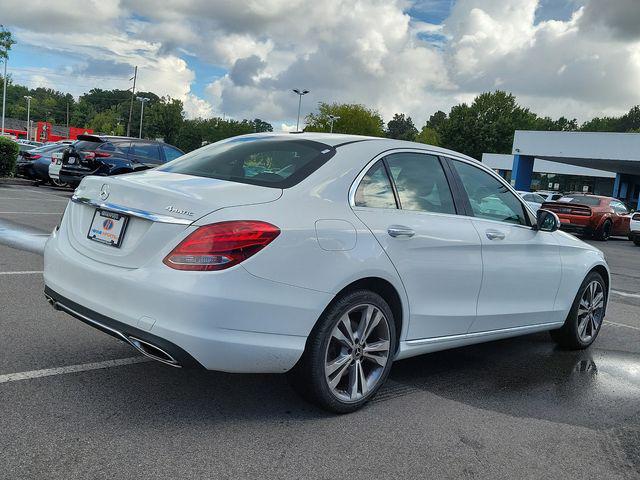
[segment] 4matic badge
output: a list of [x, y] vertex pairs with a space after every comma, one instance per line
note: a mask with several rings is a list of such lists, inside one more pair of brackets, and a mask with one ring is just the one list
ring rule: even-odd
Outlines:
[[190, 216], [194, 216], [194, 213], [190, 211], [184, 209], [180, 209], [171, 205], [164, 208], [171, 213], [175, 213]]

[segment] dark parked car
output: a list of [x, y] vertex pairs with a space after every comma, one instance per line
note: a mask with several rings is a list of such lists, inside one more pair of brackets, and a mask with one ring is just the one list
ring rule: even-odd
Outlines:
[[59, 142], [38, 147], [20, 152], [16, 165], [16, 172], [17, 176], [42, 182], [50, 182], [48, 171], [48, 167], [51, 162], [53, 153], [62, 151], [68, 147], [69, 142]]
[[96, 175], [107, 176], [133, 172], [152, 168], [182, 156], [183, 152], [173, 146], [157, 141], [125, 137], [93, 135], [78, 135], [78, 141], [63, 151], [62, 166], [59, 175], [60, 181], [68, 184], [73, 187], [77, 186], [86, 175]]

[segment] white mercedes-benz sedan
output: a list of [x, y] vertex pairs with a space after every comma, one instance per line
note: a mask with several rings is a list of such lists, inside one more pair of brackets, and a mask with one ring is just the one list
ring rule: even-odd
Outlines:
[[294, 387], [306, 398], [333, 412], [352, 412], [373, 397], [388, 376], [393, 361], [429, 352], [548, 330], [562, 347], [584, 349], [594, 341], [603, 323], [611, 279], [601, 251], [561, 231], [554, 213], [540, 209], [536, 216], [507, 182], [477, 161], [456, 152], [417, 143], [356, 136], [305, 133], [301, 134], [257, 134], [231, 138], [202, 148], [153, 170], [112, 177], [87, 176], [76, 190], [58, 227], [47, 242], [45, 253], [45, 294], [53, 306], [132, 345], [143, 354], [173, 367], [195, 367], [228, 372], [288, 372]]

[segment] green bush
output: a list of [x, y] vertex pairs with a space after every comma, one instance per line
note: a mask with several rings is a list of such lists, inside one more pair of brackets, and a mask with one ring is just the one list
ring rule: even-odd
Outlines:
[[19, 153], [19, 147], [17, 143], [6, 137], [0, 136], [0, 177], [13, 175], [18, 153]]

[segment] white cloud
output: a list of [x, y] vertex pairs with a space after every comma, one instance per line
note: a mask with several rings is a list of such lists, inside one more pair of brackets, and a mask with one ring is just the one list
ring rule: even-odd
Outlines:
[[[450, 6], [449, 0], [325, 0], [321, 2], [306, 0], [174, 0], [159, 7], [155, 0], [69, 0], [53, 2], [2, 0], [3, 22], [16, 31], [19, 42], [50, 49], [70, 57], [69, 78], [58, 72], [33, 81], [44, 81], [68, 91], [68, 82], [76, 81], [75, 95], [92, 83], [102, 88], [127, 88], [132, 65], [139, 65], [139, 88], [182, 99], [189, 117], [225, 114], [235, 118], [262, 118], [277, 124], [295, 125], [298, 101], [291, 88], [307, 88], [312, 92], [303, 98], [303, 117], [320, 102], [357, 102], [378, 109], [387, 120], [397, 111], [411, 115], [418, 126], [436, 109], [448, 110], [455, 103], [472, 99], [479, 92], [499, 88], [513, 92], [521, 102], [540, 114], [574, 116], [583, 120], [598, 114], [619, 114], [640, 101], [637, 80], [640, 76], [640, 38], [637, 0], [566, 0], [563, 11], [573, 10], [573, 16], [563, 15], [563, 20], [537, 20], [554, 16], [540, 15], [541, 2], [537, 0], [458, 0], [441, 26], [408, 15], [408, 11], [442, 16]], [[184, 60], [194, 56], [202, 64], [226, 71], [220, 76], [195, 78], [198, 67]], [[207, 83], [205, 99], [193, 94], [193, 83]], [[100, 17], [100, 29], [84, 18], [87, 8]]]

